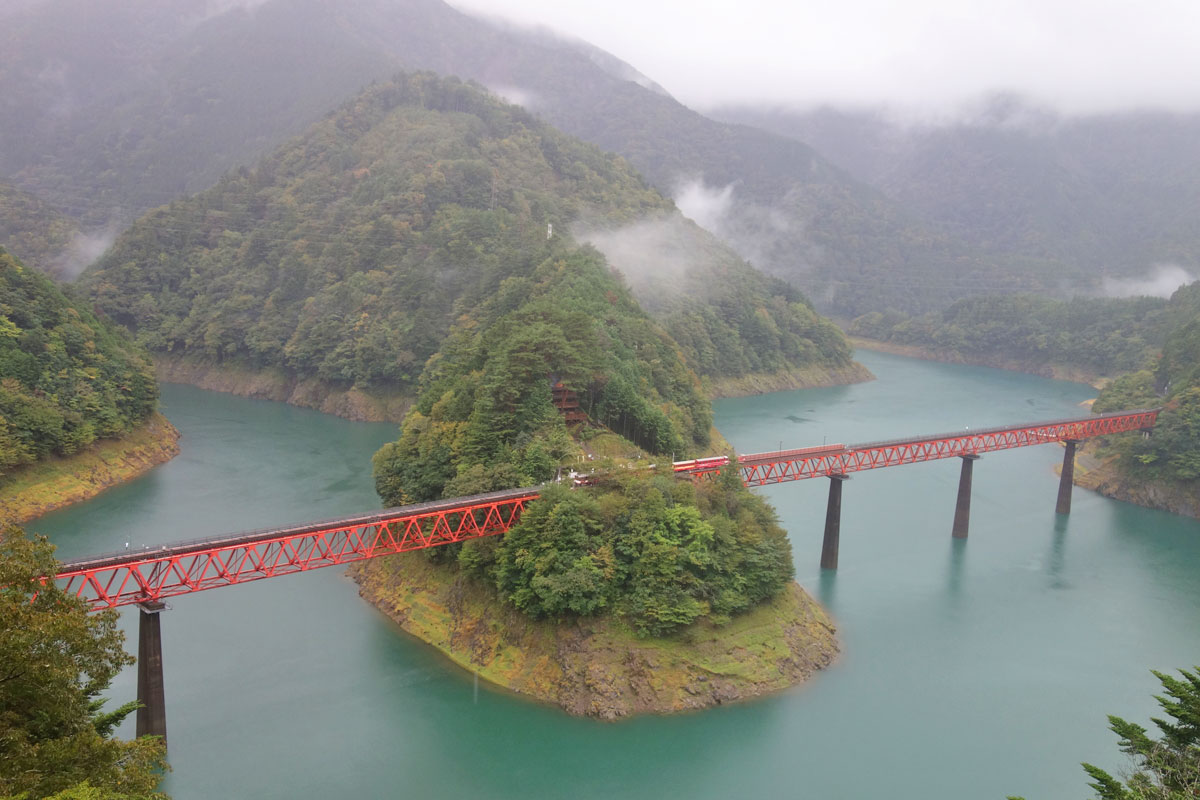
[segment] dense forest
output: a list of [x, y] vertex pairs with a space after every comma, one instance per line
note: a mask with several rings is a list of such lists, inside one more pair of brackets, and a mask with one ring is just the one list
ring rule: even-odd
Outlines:
[[[374, 459], [376, 487], [385, 504], [394, 505], [549, 481], [566, 465], [579, 465], [582, 451], [605, 427], [664, 461], [707, 445], [712, 411], [671, 340], [636, 304], [596, 251], [586, 248], [556, 253], [527, 278], [509, 278], [489, 301], [465, 314], [421, 378], [422, 394], [405, 419], [399, 440], [380, 448]], [[643, 635], [664, 635], [703, 616], [719, 621], [779, 592], [792, 578], [790, 546], [766, 504], [748, 492], [735, 471], [699, 489], [674, 477], [610, 468], [598, 485], [575, 491], [549, 490], [505, 537], [440, 548], [427, 557], [455, 561], [467, 575], [493, 584], [507, 601], [534, 618], [615, 613]], [[587, 419], [569, 424], [552, 401], [552, 382], [574, 393]], [[600, 461], [586, 462], [589, 469], [603, 469]]]
[[99, 438], [119, 436], [150, 415], [156, 407], [158, 388], [146, 354], [113, 324], [97, 319], [85, 304], [72, 301], [46, 277], [26, 267], [0, 247], [0, 479], [15, 466], [28, 463], [50, 454], [69, 455]]
[[1179, 289], [1172, 297], [1167, 308], [1167, 331], [1160, 357], [1146, 368], [1122, 376], [1104, 389], [1094, 405], [1094, 410], [1101, 412], [1133, 407], [1163, 407], [1151, 437], [1123, 437], [1116, 445], [1124, 469], [1135, 477], [1200, 482], [1200, 282]]
[[[506, 278], [525, 276], [571, 238], [571, 225], [586, 217], [591, 227], [619, 229], [645, 216], [673, 214], [671, 203], [645, 184], [619, 157], [607, 155], [460, 81], [418, 73], [375, 85], [254, 167], [228, 174], [213, 189], [153, 211], [134, 224], [80, 281], [103, 312], [131, 329], [150, 350], [287, 368], [298, 375], [367, 387], [385, 385], [411, 390], [427, 358], [437, 350], [450, 325], [496, 292]], [[689, 262], [678, 282], [685, 290], [659, 305], [669, 332], [676, 332], [694, 366], [718, 376], [815, 363], [846, 364], [851, 359], [843, 337], [794, 291], [759, 274], [688, 222], [682, 230], [717, 256]]]
[[0, 240], [9, 252], [27, 266], [52, 274], [60, 274], [66, 251], [78, 229], [77, 221], [61, 213], [37, 197], [0, 181]]
[[585, 248], [552, 256], [529, 277], [507, 278], [489, 300], [463, 315], [423, 374], [419, 399], [406, 418], [399, 441], [384, 447], [375, 457], [376, 485], [386, 504], [395, 505], [548, 481], [573, 449], [563, 418], [552, 402], [551, 383], [559, 383], [577, 395], [581, 409], [596, 423], [610, 428], [648, 452], [664, 455], [689, 453], [708, 443], [712, 414], [694, 373], [688, 369], [673, 342], [638, 306], [595, 251]]
[[897, 311], [873, 312], [856, 318], [849, 327], [850, 334], [885, 342], [920, 347], [950, 358], [987, 363], [999, 359], [1011, 359], [1027, 371], [1036, 372], [1043, 367], [1069, 367], [1079, 373], [1110, 377], [1143, 368], [1164, 344], [1168, 322], [1168, 301], [1149, 297], [1121, 299], [1077, 298], [1065, 301], [1030, 295], [989, 295], [957, 301], [945, 310], [912, 317]]
[[666, 636], [702, 618], [719, 623], [781, 592], [794, 574], [790, 543], [767, 503], [744, 488], [735, 468], [721, 479], [696, 485], [669, 475], [625, 479], [584, 492], [551, 487], [504, 537], [472, 540], [457, 555], [458, 566], [467, 576], [492, 583], [506, 601], [535, 619], [610, 614], [622, 619], [641, 636]]

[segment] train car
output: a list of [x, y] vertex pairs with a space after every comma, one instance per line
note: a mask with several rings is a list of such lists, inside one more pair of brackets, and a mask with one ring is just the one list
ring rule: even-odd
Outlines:
[[697, 472], [716, 471], [728, 465], [730, 459], [726, 456], [717, 456], [673, 462], [673, 471], [677, 473], [684, 472]]

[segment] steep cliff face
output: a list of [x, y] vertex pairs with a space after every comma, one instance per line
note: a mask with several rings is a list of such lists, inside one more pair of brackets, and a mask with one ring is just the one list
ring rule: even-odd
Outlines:
[[566, 623], [534, 621], [502, 602], [494, 591], [430, 562], [421, 553], [364, 562], [351, 569], [362, 595], [411, 634], [441, 650], [458, 665], [503, 688], [564, 708], [568, 713], [611, 720], [635, 714], [689, 711], [756, 697], [800, 684], [833, 661], [838, 651], [834, 625], [819, 605], [795, 583], [774, 599], [723, 625], [696, 624], [667, 639], [639, 638], [613, 618], [585, 618]]

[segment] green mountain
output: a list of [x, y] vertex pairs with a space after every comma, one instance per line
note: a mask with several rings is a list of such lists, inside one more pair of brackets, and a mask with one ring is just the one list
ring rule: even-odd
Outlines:
[[30, 463], [50, 454], [69, 455], [99, 438], [118, 437], [149, 416], [156, 408], [157, 386], [148, 357], [112, 324], [98, 320], [86, 306], [65, 296], [47, 277], [27, 268], [0, 247], [0, 479], [15, 466]]
[[420, 73], [373, 86], [252, 168], [230, 173], [210, 190], [150, 212], [134, 224], [81, 280], [105, 315], [133, 330], [152, 351], [289, 369], [294, 374], [338, 383], [413, 391], [426, 360], [438, 350], [452, 324], [494, 295], [506, 279], [530, 275], [550, 257], [578, 245], [570, 230], [583, 225], [609, 248], [634, 221], [653, 219], [667, 225], [692, 251], [716, 254], [710, 259], [672, 265], [677, 291], [659, 302], [659, 319], [678, 338], [689, 363], [715, 377], [811, 365], [846, 366], [851, 356], [843, 337], [788, 287], [770, 281], [673, 212], [671, 203], [644, 183], [624, 161], [558, 132], [519, 109], [458, 81]]
[[[995, 266], [912, 216], [903, 206], [851, 178], [801, 142], [747, 127], [713, 121], [681, 105], [631, 67], [589, 45], [498, 27], [456, 11], [438, 0], [356, 0], [339, 4], [307, 0], [272, 0], [213, 13], [203, 0], [125, 3], [117, 10], [76, 0], [46, 0], [5, 25], [0, 62], [0, 136], [9, 143], [0, 154], [0, 175], [83, 218], [85, 225], [120, 219], [213, 184], [222, 173], [267, 151], [373, 80], [385, 80], [397, 67], [428, 69], [475, 80], [522, 103], [555, 126], [625, 157], [667, 195], [689, 183], [728, 193], [727, 208], [705, 224], [757, 265], [805, 290], [824, 307], [848, 315], [885, 307], [930, 308], [944, 298], [970, 294]], [[1018, 275], [1011, 286], [1039, 288]]]

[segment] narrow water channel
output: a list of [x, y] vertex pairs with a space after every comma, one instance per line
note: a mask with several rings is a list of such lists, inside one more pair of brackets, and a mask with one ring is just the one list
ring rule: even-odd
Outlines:
[[[441, 798], [725, 798], [736, 796], [838, 798], [1061, 798], [1087, 795], [1082, 759], [1119, 769], [1124, 763], [1105, 724], [1108, 712], [1146, 723], [1157, 683], [1148, 669], [1172, 670], [1200, 662], [1200, 523], [1076, 492], [1070, 518], [1054, 515], [1056, 445], [987, 455], [975, 465], [971, 535], [966, 542], [950, 539], [959, 461], [951, 460], [858, 474], [844, 486], [840, 568], [835, 574], [818, 570], [826, 481], [806, 481], [765, 489], [792, 538], [799, 581], [831, 610], [838, 623], [844, 656], [806, 687], [756, 702], [695, 714], [606, 724], [574, 718], [482, 686], [366, 606], [340, 570], [325, 570], [174, 599], [162, 622], [172, 773], [165, 787], [178, 800], [218, 797], [324, 798], [341, 795]], [[28, 526], [52, 537], [63, 558], [376, 508], [369, 455], [396, 432], [392, 425], [357, 424], [282, 405], [168, 385], [163, 410], [184, 434], [182, 456], [135, 482]], [[1084, 386], [993, 370], [937, 364], [861, 351], [877, 382], [720, 401], [716, 424], [741, 453], [837, 441], [846, 443], [1074, 415], [1093, 391]], [[135, 674], [127, 670], [112, 687], [119, 701], [133, 697]], [[125, 611], [123, 621], [135, 647], [136, 612]]]

